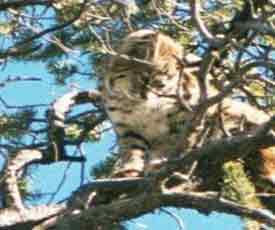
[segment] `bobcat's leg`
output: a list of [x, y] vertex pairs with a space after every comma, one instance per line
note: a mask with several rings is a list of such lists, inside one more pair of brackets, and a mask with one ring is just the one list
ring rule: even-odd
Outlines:
[[115, 164], [114, 169], [112, 175], [112, 177], [137, 177], [142, 175], [144, 170], [144, 154], [145, 156], [144, 150], [136, 148], [130, 148], [125, 151], [121, 152], [121, 156]]
[[139, 135], [132, 132], [128, 132], [119, 138], [119, 150], [120, 156], [117, 162], [115, 163], [114, 168], [112, 175], [114, 177], [134, 177], [143, 176], [147, 157], [146, 155], [150, 146], [146, 139]]

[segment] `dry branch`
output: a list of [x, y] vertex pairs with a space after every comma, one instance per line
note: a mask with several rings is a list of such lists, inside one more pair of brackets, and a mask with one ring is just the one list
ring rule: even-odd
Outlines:
[[92, 103], [96, 105], [100, 104], [100, 93], [96, 92], [91, 92], [87, 91], [83, 92], [74, 92], [74, 91], [66, 94], [59, 98], [55, 101], [47, 112], [49, 126], [48, 128], [49, 148], [49, 152], [55, 153], [54, 154], [53, 158], [45, 159], [45, 164], [52, 160], [57, 161], [57, 160], [74, 161], [85, 161], [85, 158], [82, 156], [76, 157], [78, 156], [67, 156], [65, 148], [65, 123], [66, 115], [69, 113], [73, 106], [86, 103]]
[[275, 227], [275, 216], [266, 210], [248, 208], [228, 200], [219, 197], [219, 194], [211, 192], [200, 193], [192, 192], [185, 192], [181, 193], [161, 194], [150, 194], [146, 193], [135, 197], [117, 201], [108, 204], [90, 208], [77, 215], [68, 217], [64, 217], [54, 229], [62, 229], [65, 225], [67, 230], [80, 229], [96, 229], [101, 225], [124, 221], [138, 217], [147, 213], [153, 212], [153, 211], [162, 207], [168, 207], [189, 208], [198, 210], [203, 213], [208, 214], [213, 211], [228, 213], [252, 218], [263, 222], [271, 226]]

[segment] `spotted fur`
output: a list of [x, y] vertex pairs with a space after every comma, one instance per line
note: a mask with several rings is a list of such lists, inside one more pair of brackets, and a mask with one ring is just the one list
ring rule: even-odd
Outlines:
[[[163, 34], [150, 30], [140, 30], [127, 36], [118, 48], [118, 55], [111, 57], [104, 78], [102, 93], [106, 111], [113, 125], [118, 138], [119, 151], [121, 156], [114, 168], [113, 176], [135, 176], [139, 175], [156, 163], [167, 159], [173, 155], [180, 139], [181, 128], [188, 113], [188, 106], [191, 108], [197, 105], [200, 97], [200, 90], [196, 74], [196, 68], [182, 65], [182, 61], [184, 54], [181, 46], [171, 38]], [[216, 105], [210, 108], [199, 132], [192, 142], [192, 148], [199, 142], [198, 137], [204, 134], [207, 124], [220, 113], [224, 128], [220, 127], [221, 121], [215, 123], [214, 129], [208, 134], [209, 138], [225, 135], [221, 130], [226, 130], [234, 134], [236, 130], [240, 132], [240, 125], [243, 120], [252, 127], [256, 127], [269, 119], [269, 115], [249, 105], [227, 98], [218, 106]], [[267, 160], [271, 166], [270, 159], [264, 156], [268, 154], [263, 154], [263, 172], [267, 175]], [[209, 86], [209, 96], [216, 95], [218, 91]], [[272, 159], [275, 163], [275, 154], [271, 155]], [[214, 136], [214, 132], [219, 133]]]

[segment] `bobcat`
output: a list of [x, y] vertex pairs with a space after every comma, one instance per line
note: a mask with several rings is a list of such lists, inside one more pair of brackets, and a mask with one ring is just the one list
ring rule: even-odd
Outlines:
[[[116, 177], [123, 176], [139, 176], [156, 164], [176, 155], [175, 148], [180, 140], [181, 129], [184, 125], [184, 121], [194, 106], [198, 105], [200, 94], [200, 89], [196, 75], [199, 66], [187, 65], [191, 63], [199, 62], [199, 58], [194, 55], [185, 55], [181, 46], [170, 37], [161, 33], [144, 29], [132, 33], [124, 39], [118, 49], [118, 54], [110, 58], [104, 78], [103, 88], [102, 92], [105, 109], [113, 125], [118, 138], [120, 157], [114, 167], [112, 176]], [[225, 128], [234, 133], [242, 119], [253, 128], [269, 120], [270, 116], [266, 113], [244, 103], [226, 97], [220, 104], [219, 108], [223, 116]], [[261, 167], [263, 176], [275, 183], [275, 147], [260, 150], [263, 161]], [[218, 110], [218, 104], [208, 108], [206, 119], [214, 117]], [[207, 85], [209, 96], [217, 95], [218, 91], [208, 81]], [[198, 135], [186, 148], [195, 148], [198, 141]], [[203, 125], [197, 132], [204, 132]], [[183, 58], [188, 61], [186, 65], [182, 62]], [[218, 136], [222, 135], [220, 130]]]

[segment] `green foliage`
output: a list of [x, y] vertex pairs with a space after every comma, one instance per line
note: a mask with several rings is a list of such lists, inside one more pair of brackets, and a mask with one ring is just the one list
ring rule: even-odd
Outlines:
[[61, 1], [57, 1], [52, 5], [54, 6], [56, 11], [57, 17], [61, 22], [70, 20], [76, 16], [78, 13], [79, 15], [79, 9], [80, 11], [82, 1], [78, 0], [63, 0]]
[[[254, 208], [260, 208], [263, 206], [258, 198], [257, 199], [255, 185], [247, 175], [245, 171], [242, 163], [237, 161], [228, 161], [223, 166], [223, 173], [224, 171], [222, 190], [222, 196], [243, 205]], [[253, 220], [247, 219], [246, 222], [246, 228], [249, 229], [255, 229], [255, 230], [259, 229], [259, 223]]]
[[222, 191], [223, 196], [230, 199], [242, 204], [249, 204], [253, 203], [257, 206], [259, 205], [259, 201], [256, 199], [255, 194], [255, 188], [253, 184], [246, 174], [244, 170], [244, 165], [240, 162], [236, 162], [230, 161], [226, 163], [225, 163], [223, 167], [223, 171], [224, 173]]
[[81, 129], [78, 126], [77, 124], [74, 124], [70, 125], [65, 128], [65, 132], [66, 136], [68, 139], [74, 141], [72, 140], [76, 140], [80, 137], [81, 133]]
[[7, 115], [9, 114], [1, 115], [0, 118], [0, 138], [5, 139], [19, 138], [27, 132], [30, 127], [32, 120], [32, 119], [35, 115], [35, 111], [27, 109], [28, 110], [25, 110], [19, 111], [13, 114]]
[[6, 36], [8, 36], [14, 29], [14, 23], [12, 22], [0, 22], [0, 34]]
[[100, 141], [101, 139], [102, 132], [103, 132], [105, 128], [104, 119], [99, 117], [94, 114], [84, 114], [82, 117], [81, 115], [77, 116], [77, 118], [71, 120], [66, 124], [65, 131], [66, 138], [67, 138], [72, 141], [80, 140], [82, 139], [85, 141], [93, 142]]
[[76, 63], [72, 60], [70, 59], [58, 60], [54, 60], [54, 59], [48, 63], [48, 68], [49, 72], [55, 76], [56, 83], [63, 85], [67, 82], [65, 81], [74, 74], [78, 72], [78, 67]]
[[[76, 141], [82, 138], [84, 133], [86, 128], [78, 124], [70, 124], [72, 125], [68, 125], [65, 129], [66, 138], [71, 141]], [[88, 132], [86, 133], [85, 140], [88, 141], [93, 142], [100, 141], [101, 138], [102, 126], [100, 125], [93, 128], [94, 129], [88, 128]]]
[[18, 183], [19, 189], [22, 196], [27, 199], [28, 197], [32, 197], [33, 193], [33, 192], [30, 187], [29, 184], [30, 186], [30, 179], [26, 177], [24, 177], [20, 179], [19, 178]]
[[95, 177], [96, 178], [101, 178], [108, 177], [111, 173], [113, 169], [113, 167], [115, 163], [119, 157], [119, 154], [117, 153], [112, 153], [112, 155], [108, 156], [105, 160], [99, 163], [95, 166], [92, 168], [91, 172], [91, 176]]

